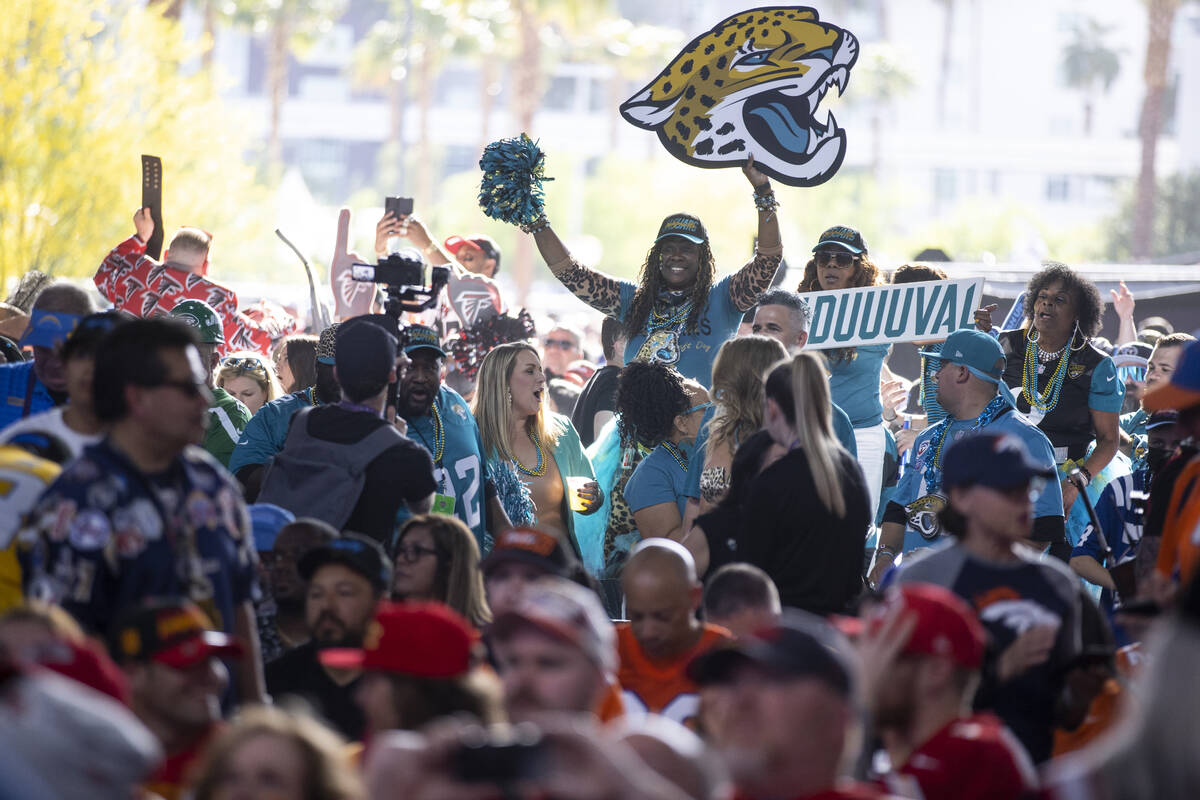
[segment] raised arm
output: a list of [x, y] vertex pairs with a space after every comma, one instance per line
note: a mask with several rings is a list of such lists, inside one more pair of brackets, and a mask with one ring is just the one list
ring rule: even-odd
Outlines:
[[620, 284], [617, 279], [583, 265], [573, 258], [561, 240], [544, 217], [532, 227], [534, 240], [542, 257], [555, 277], [580, 300], [607, 316], [618, 317], [620, 309]]
[[754, 165], [754, 158], [750, 156], [742, 171], [754, 188], [755, 204], [758, 209], [758, 226], [756, 251], [754, 257], [733, 276], [730, 285], [730, 295], [735, 308], [744, 312], [754, 307], [759, 296], [769, 288], [782, 259], [782, 247], [777, 212], [778, 206], [767, 175], [759, 171]]

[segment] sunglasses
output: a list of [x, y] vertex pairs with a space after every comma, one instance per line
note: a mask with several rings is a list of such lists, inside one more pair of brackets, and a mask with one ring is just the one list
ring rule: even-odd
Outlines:
[[840, 251], [820, 250], [815, 253], [816, 261], [819, 266], [823, 266], [828, 265], [831, 261], [836, 263], [837, 268], [845, 269], [852, 266], [857, 257], [851, 253]]
[[687, 409], [682, 415], [685, 416], [689, 415], [695, 412], [707, 409], [713, 406], [713, 402], [709, 401], [698, 405], [693, 406]]
[[1117, 368], [1117, 373], [1120, 380], [1124, 383], [1144, 383], [1146, 378], [1147, 368], [1139, 366], [1122, 366]]
[[265, 380], [267, 375], [267, 370], [263, 363], [257, 359], [248, 357], [237, 358], [227, 357], [220, 362], [224, 366], [261, 376]]
[[576, 348], [576, 344], [572, 340], [548, 339], [545, 342], [545, 348], [556, 348], [564, 350], [571, 350]]

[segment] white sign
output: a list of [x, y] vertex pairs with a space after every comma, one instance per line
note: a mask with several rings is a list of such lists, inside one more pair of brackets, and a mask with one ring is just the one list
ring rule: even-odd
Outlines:
[[973, 314], [982, 300], [983, 278], [921, 282], [808, 293], [803, 296], [813, 312], [806, 349], [848, 348], [869, 345], [943, 339], [956, 330], [973, 326]]

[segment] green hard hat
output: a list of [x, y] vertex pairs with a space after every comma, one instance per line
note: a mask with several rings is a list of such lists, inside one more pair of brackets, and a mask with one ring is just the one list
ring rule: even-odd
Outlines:
[[221, 321], [215, 310], [208, 304], [199, 300], [189, 299], [180, 302], [170, 311], [170, 315], [180, 319], [198, 331], [202, 343], [225, 344]]

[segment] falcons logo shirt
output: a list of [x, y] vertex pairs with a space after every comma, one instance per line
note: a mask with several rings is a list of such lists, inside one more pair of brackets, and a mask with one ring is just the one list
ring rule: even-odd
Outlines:
[[116, 246], [104, 260], [94, 278], [94, 282], [102, 294], [118, 309], [143, 317], [167, 313], [178, 303], [189, 299], [200, 300], [209, 304], [222, 319], [225, 342], [222, 354], [239, 350], [252, 350], [268, 354], [273, 340], [296, 330], [295, 320], [288, 318], [283, 326], [267, 324], [239, 311], [237, 293], [199, 274], [182, 272], [158, 263], [144, 254], [146, 245], [133, 236]]

